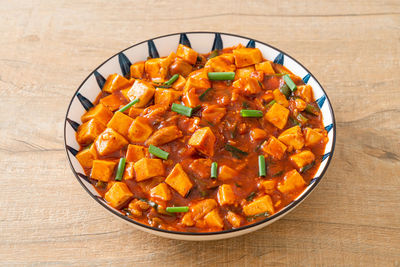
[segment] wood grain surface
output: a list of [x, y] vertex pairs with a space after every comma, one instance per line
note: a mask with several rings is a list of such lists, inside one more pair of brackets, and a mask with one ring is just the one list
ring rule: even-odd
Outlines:
[[[2, 1], [0, 8], [0, 265], [123, 266], [400, 266], [400, 0], [278, 1], [168, 1], [164, 0], [142, 1]], [[92, 200], [75, 179], [67, 161], [63, 143], [63, 126], [66, 110], [73, 93], [86, 76], [98, 65], [113, 54], [139, 41], [168, 33], [197, 30], [236, 33], [264, 41], [285, 51], [303, 63], [317, 77], [328, 93], [334, 108], [337, 121], [337, 141], [335, 154], [328, 172], [314, 193], [294, 211], [279, 221], [259, 231], [233, 239], [209, 242], [186, 242], [160, 238], [137, 230], [113, 216]]]

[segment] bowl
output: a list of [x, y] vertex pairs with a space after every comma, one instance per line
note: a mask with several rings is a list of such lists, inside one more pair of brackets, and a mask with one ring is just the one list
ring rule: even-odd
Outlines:
[[[265, 43], [246, 37], [233, 34], [216, 32], [187, 32], [170, 34], [153, 38], [133, 45], [117, 53], [105, 61], [89, 74], [75, 92], [69, 104], [66, 114], [64, 128], [64, 138], [67, 157], [76, 179], [91, 197], [108, 211], [138, 229], [163, 237], [184, 240], [214, 240], [234, 237], [258, 230], [286, 215], [296, 207], [314, 190], [325, 174], [333, 155], [335, 145], [336, 131], [334, 113], [327, 94], [314, 76], [299, 62], [285, 53], [274, 47]], [[179, 43], [188, 45], [200, 53], [206, 53], [216, 49], [233, 46], [240, 43], [249, 47], [259, 48], [266, 59], [282, 64], [298, 76], [303, 77], [303, 81], [312, 86], [316, 101], [323, 115], [323, 122], [328, 133], [329, 141], [326, 146], [323, 158], [319, 168], [307, 188], [290, 204], [273, 215], [253, 224], [234, 229], [215, 232], [195, 233], [171, 231], [152, 227], [136, 221], [124, 215], [106, 203], [91, 184], [75, 156], [79, 150], [79, 146], [75, 138], [75, 133], [81, 122], [80, 118], [84, 112], [93, 106], [93, 102], [101, 90], [108, 75], [115, 73], [124, 75], [128, 73], [131, 62], [142, 61], [146, 60], [148, 56], [154, 57], [167, 56], [171, 51], [175, 51]]]

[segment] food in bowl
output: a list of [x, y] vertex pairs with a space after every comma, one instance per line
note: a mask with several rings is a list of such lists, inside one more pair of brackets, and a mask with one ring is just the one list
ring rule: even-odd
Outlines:
[[237, 228], [262, 220], [287, 206], [303, 192], [318, 169], [329, 138], [323, 124], [322, 115], [315, 101], [312, 88], [282, 65], [264, 59], [259, 48], [248, 48], [241, 45], [201, 54], [180, 43], [176, 52], [171, 52], [168, 57], [154, 58], [132, 64], [126, 77], [116, 74], [109, 75], [94, 105], [81, 117], [83, 124], [77, 129], [76, 138], [81, 147], [76, 157], [95, 188], [105, 201], [125, 215], [141, 223], [168, 230], [187, 232], [212, 232]]

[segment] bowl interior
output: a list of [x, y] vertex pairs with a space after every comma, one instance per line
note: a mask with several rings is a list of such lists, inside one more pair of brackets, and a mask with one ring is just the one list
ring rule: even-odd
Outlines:
[[[221, 235], [236, 232], [254, 227], [255, 231], [257, 225], [267, 224], [285, 214], [300, 203], [315, 187], [321, 179], [326, 171], [333, 154], [336, 132], [334, 114], [329, 100], [323, 88], [311, 73], [297, 61], [283, 52], [267, 44], [248, 38], [232, 34], [211, 32], [188, 32], [167, 35], [154, 38], [134, 45], [112, 56], [98, 67], [84, 80], [75, 93], [72, 98], [67, 111], [64, 128], [64, 134], [67, 156], [73, 172], [80, 183], [84, 188], [95, 200], [112, 213], [142, 229], [164, 235], [190, 235], [194, 236], [209, 235]], [[167, 231], [139, 223], [122, 214], [117, 210], [108, 205], [94, 189], [75, 156], [80, 148], [75, 138], [75, 133], [78, 127], [82, 123], [80, 119], [84, 112], [91, 107], [93, 102], [101, 90], [107, 76], [114, 73], [124, 75], [129, 69], [131, 62], [145, 61], [150, 54], [152, 57], [167, 56], [171, 51], [175, 51], [179, 43], [189, 45], [200, 53], [206, 53], [216, 49], [233, 46], [240, 43], [248, 47], [256, 47], [260, 49], [266, 59], [282, 64], [298, 76], [303, 77], [303, 81], [312, 86], [315, 98], [323, 114], [323, 122], [328, 133], [329, 141], [326, 146], [322, 162], [314, 177], [306, 189], [292, 203], [273, 215], [259, 222], [236, 229], [205, 233], [194, 233]]]

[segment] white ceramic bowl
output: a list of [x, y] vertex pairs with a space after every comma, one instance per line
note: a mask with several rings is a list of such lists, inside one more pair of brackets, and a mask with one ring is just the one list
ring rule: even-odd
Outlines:
[[[66, 152], [72, 170], [78, 181], [89, 194], [95, 200], [107, 210], [131, 225], [141, 230], [164, 237], [185, 240], [212, 240], [229, 238], [245, 234], [259, 229], [281, 218], [292, 210], [309, 195], [321, 180], [328, 167], [334, 151], [336, 132], [334, 114], [329, 100], [324, 90], [317, 80], [306, 68], [293, 58], [281, 51], [265, 43], [245, 37], [232, 34], [211, 32], [185, 32], [166, 35], [150, 39], [134, 45], [116, 54], [104, 62], [92, 72], [88, 76], [79, 87], [73, 96], [67, 110], [64, 128], [64, 133]], [[140, 223], [124, 215], [106, 203], [96, 191], [85, 175], [83, 170], [75, 156], [80, 148], [75, 138], [75, 132], [80, 124], [83, 113], [92, 106], [92, 102], [98, 95], [108, 75], [115, 73], [124, 75], [129, 72], [130, 62], [143, 61], [149, 56], [153, 57], [166, 56], [172, 51], [176, 50], [178, 43], [190, 46], [199, 53], [206, 53], [216, 49], [233, 46], [240, 43], [249, 47], [256, 47], [260, 49], [266, 59], [282, 64], [298, 76], [303, 77], [304, 82], [311, 85], [318, 104], [323, 114], [323, 122], [328, 133], [329, 141], [326, 147], [322, 162], [315, 176], [305, 190], [292, 203], [273, 215], [261, 221], [235, 229], [215, 232], [199, 233], [194, 233], [170, 231], [156, 228]]]

